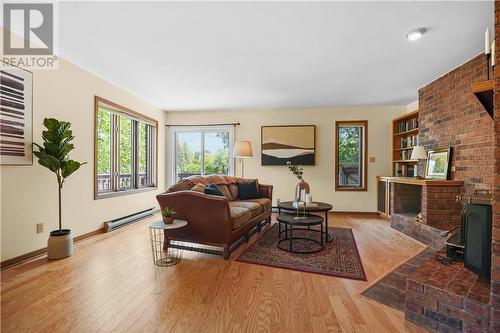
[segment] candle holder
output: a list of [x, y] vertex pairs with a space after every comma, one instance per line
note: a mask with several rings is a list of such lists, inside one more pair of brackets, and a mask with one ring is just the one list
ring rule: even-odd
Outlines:
[[491, 79], [490, 78], [489, 71], [490, 73], [490, 63], [491, 53], [485, 53], [486, 64], [486, 68], [487, 80]]

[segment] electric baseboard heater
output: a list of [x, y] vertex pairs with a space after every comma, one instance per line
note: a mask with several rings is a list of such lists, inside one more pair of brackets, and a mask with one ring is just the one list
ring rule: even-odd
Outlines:
[[106, 233], [114, 230], [136, 222], [151, 216], [156, 212], [154, 207], [125, 216], [109, 221], [104, 222]]

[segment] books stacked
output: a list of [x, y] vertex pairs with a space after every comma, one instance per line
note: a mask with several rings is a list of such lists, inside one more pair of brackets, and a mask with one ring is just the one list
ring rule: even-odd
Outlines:
[[413, 118], [408, 120], [399, 122], [398, 125], [398, 133], [409, 131], [413, 129], [418, 128], [418, 118]]

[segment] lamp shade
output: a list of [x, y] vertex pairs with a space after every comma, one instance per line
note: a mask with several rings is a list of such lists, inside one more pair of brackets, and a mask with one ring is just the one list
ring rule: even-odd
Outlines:
[[413, 160], [426, 160], [427, 158], [427, 154], [424, 147], [422, 146], [415, 146], [412, 151], [410, 159]]
[[233, 152], [233, 156], [239, 158], [248, 158], [253, 157], [252, 149], [250, 141], [236, 141], [234, 147]]

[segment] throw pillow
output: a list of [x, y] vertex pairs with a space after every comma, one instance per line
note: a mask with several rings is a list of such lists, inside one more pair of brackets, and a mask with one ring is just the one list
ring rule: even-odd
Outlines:
[[238, 199], [242, 200], [255, 199], [260, 198], [261, 196], [258, 190], [256, 181], [252, 182], [239, 182], [237, 183], [238, 189]]
[[199, 193], [204, 193], [206, 188], [206, 186], [201, 183], [197, 183], [194, 187], [191, 188], [192, 191], [201, 192]]
[[204, 191], [205, 194], [221, 196], [225, 196], [224, 195], [221, 191], [217, 186], [218, 185], [213, 184], [209, 184], [205, 190]]

